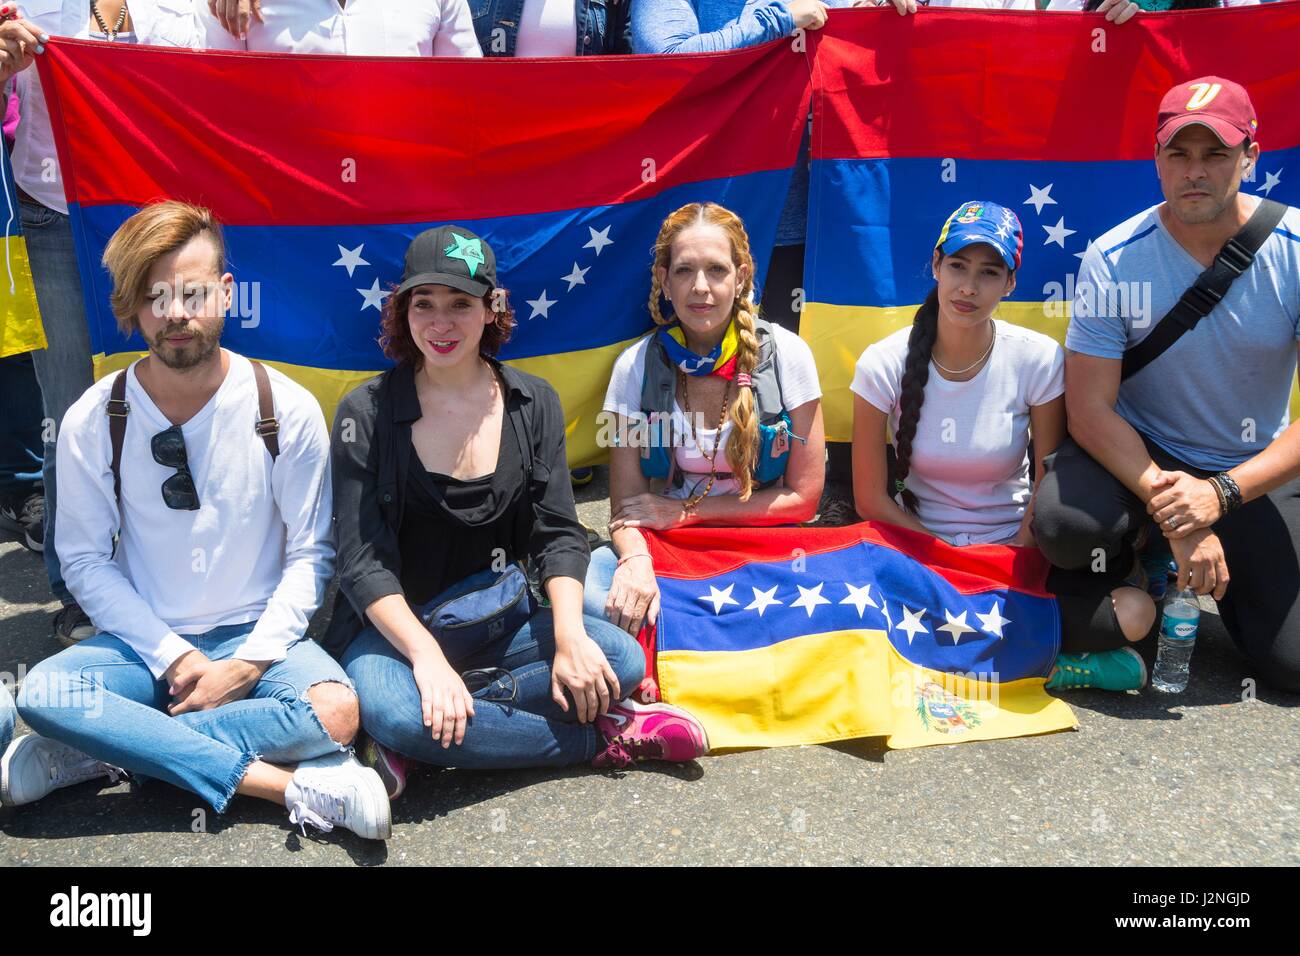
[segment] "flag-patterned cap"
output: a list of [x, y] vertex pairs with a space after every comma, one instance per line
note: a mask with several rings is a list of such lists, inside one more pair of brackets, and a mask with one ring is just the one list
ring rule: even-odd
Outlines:
[[962, 204], [946, 221], [935, 246], [946, 255], [950, 255], [967, 246], [978, 243], [986, 243], [996, 248], [1011, 271], [1019, 268], [1023, 243], [1022, 227], [1018, 217], [1013, 211], [999, 204], [987, 201], [970, 201]]
[[406, 251], [403, 280], [396, 294], [427, 284], [441, 284], [481, 297], [497, 285], [495, 256], [489, 245], [468, 229], [453, 224], [423, 231], [412, 240]]
[[1191, 124], [1206, 125], [1227, 147], [1235, 147], [1247, 139], [1255, 140], [1258, 125], [1254, 108], [1244, 87], [1227, 79], [1215, 76], [1206, 76], [1173, 87], [1162, 99], [1158, 112], [1156, 139], [1160, 146], [1166, 146], [1179, 130]]

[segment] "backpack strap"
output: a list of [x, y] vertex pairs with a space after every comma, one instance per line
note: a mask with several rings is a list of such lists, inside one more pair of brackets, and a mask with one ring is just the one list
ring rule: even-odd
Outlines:
[[273, 461], [277, 459], [279, 452], [278, 438], [279, 424], [275, 415], [272, 388], [266, 368], [258, 361], [250, 360], [253, 369], [258, 395], [259, 418], [255, 425], [255, 431], [262, 439]]
[[121, 490], [120, 467], [127, 421], [131, 406], [126, 400], [127, 370], [122, 370], [117, 375], [111, 388], [110, 398], [106, 404], [106, 413], [109, 418], [110, 437], [112, 450], [111, 461], [111, 470], [113, 475], [115, 499], [120, 506]]
[[1243, 228], [1226, 242], [1209, 268], [1203, 271], [1170, 310], [1144, 339], [1124, 353], [1122, 363], [1122, 379], [1127, 379], [1155, 360], [1207, 316], [1224, 297], [1235, 280], [1251, 267], [1258, 251], [1281, 220], [1288, 207], [1279, 202], [1264, 198]]

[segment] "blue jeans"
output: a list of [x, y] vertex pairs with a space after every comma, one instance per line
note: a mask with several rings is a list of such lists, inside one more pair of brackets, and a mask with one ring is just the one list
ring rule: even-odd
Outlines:
[[[454, 641], [443, 641], [441, 647], [452, 667], [459, 672], [474, 668], [500, 667], [511, 672], [516, 696], [510, 701], [511, 682], [502, 678], [474, 692], [475, 715], [469, 719], [463, 742], [444, 749], [423, 723], [421, 701], [410, 664], [376, 628], [367, 626], [348, 647], [341, 660], [359, 695], [363, 728], [379, 743], [416, 760], [438, 766], [474, 769], [505, 769], [571, 765], [591, 761], [600, 743], [594, 725], [577, 723], [576, 707], [570, 697], [566, 713], [551, 698], [551, 664], [555, 651], [552, 609], [542, 607], [516, 632], [480, 648], [457, 646]], [[626, 633], [600, 618], [584, 617], [585, 630], [605, 654], [625, 696], [633, 692], [644, 676], [644, 654], [639, 645]]]
[[17, 717], [17, 710], [6, 682], [0, 681], [0, 752], [7, 748], [12, 739]]
[[602, 546], [592, 551], [587, 574], [584, 583], [584, 614], [606, 619], [605, 606], [617, 566], [618, 557], [611, 545]]
[[5, 421], [0, 422], [0, 502], [19, 503], [28, 496], [41, 490], [43, 452], [41, 434], [42, 407], [40, 389], [36, 379], [31, 354], [19, 354], [0, 359], [0, 409], [4, 410]]
[[[155, 679], [143, 660], [121, 639], [103, 632], [40, 663], [26, 676], [18, 695], [18, 711], [33, 730], [122, 769], [171, 783], [197, 794], [222, 813], [251, 762], [258, 759], [286, 765], [348, 749], [327, 733], [306, 692], [321, 682], [350, 683], [339, 665], [315, 641], [303, 640], [291, 646], [285, 659], [272, 664], [245, 698], [208, 710], [171, 716], [164, 709], [171, 703], [166, 680]], [[212, 661], [229, 659], [255, 624], [226, 625], [187, 639]]]
[[[46, 422], [59, 427], [68, 409], [93, 383], [90, 335], [70, 218], [35, 202], [20, 201], [21, 220], [48, 348], [31, 353], [40, 385]], [[54, 544], [56, 494], [54, 429], [49, 429], [44, 450], [45, 528], [44, 557], [51, 589], [55, 597], [65, 605], [73, 602], [62, 576]]]

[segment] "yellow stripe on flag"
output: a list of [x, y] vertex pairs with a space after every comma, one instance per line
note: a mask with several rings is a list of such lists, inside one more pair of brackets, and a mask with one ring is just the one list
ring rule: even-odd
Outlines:
[[44, 348], [47, 344], [41, 321], [24, 237], [17, 235], [0, 240], [0, 328], [0, 358]]
[[[566, 446], [570, 468], [606, 461], [608, 451], [597, 444], [598, 431], [596, 417], [600, 411], [614, 363], [620, 353], [636, 339], [600, 348], [514, 360], [507, 364], [549, 381], [559, 394], [566, 415]], [[328, 423], [332, 423], [338, 403], [351, 390], [379, 372], [330, 370], [277, 362], [266, 362], [311, 392], [321, 405]], [[107, 355], [99, 354], [94, 357], [94, 374], [97, 379], [127, 367], [144, 353], [132, 352]]]
[[[826, 436], [829, 441], [851, 442], [853, 397], [850, 388], [856, 361], [867, 346], [912, 323], [918, 306], [880, 307], [830, 305], [821, 303], [807, 303], [801, 315], [800, 334], [810, 346], [817, 364], [822, 389]], [[1022, 302], [1002, 302], [995, 313], [997, 318], [1047, 334], [1063, 344], [1068, 323], [1069, 304]], [[1300, 416], [1300, 388], [1292, 381], [1291, 416], [1293, 420]]]
[[1045, 693], [1043, 678], [1024, 679], [1004, 684], [924, 669], [900, 656], [883, 631], [863, 629], [812, 634], [781, 641], [768, 647], [739, 651], [666, 651], [657, 656], [658, 682], [664, 701], [687, 709], [704, 724], [712, 749], [791, 746], [865, 737], [887, 737], [889, 747], [896, 749], [1039, 734], [1074, 728], [1078, 723], [1067, 704]]

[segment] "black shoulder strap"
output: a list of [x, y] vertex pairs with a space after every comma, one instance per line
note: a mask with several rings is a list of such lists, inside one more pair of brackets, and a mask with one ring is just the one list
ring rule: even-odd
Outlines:
[[1264, 198], [1243, 228], [1224, 245], [1209, 268], [1202, 272], [1171, 309], [1144, 339], [1125, 352], [1122, 362], [1122, 379], [1128, 378], [1151, 363], [1208, 315], [1227, 293], [1234, 280], [1250, 268], [1259, 249], [1280, 222], [1288, 207], [1279, 202]]
[[278, 438], [279, 422], [275, 416], [272, 389], [266, 368], [259, 362], [250, 360], [254, 373], [258, 395], [259, 417], [254, 429], [264, 442], [273, 462], [277, 459], [279, 453]]
[[106, 404], [106, 412], [109, 418], [110, 435], [112, 448], [111, 467], [114, 483], [115, 500], [120, 504], [121, 490], [120, 467], [126, 427], [130, 406], [126, 400], [127, 370], [122, 370], [117, 375], [111, 388], [110, 398]]

